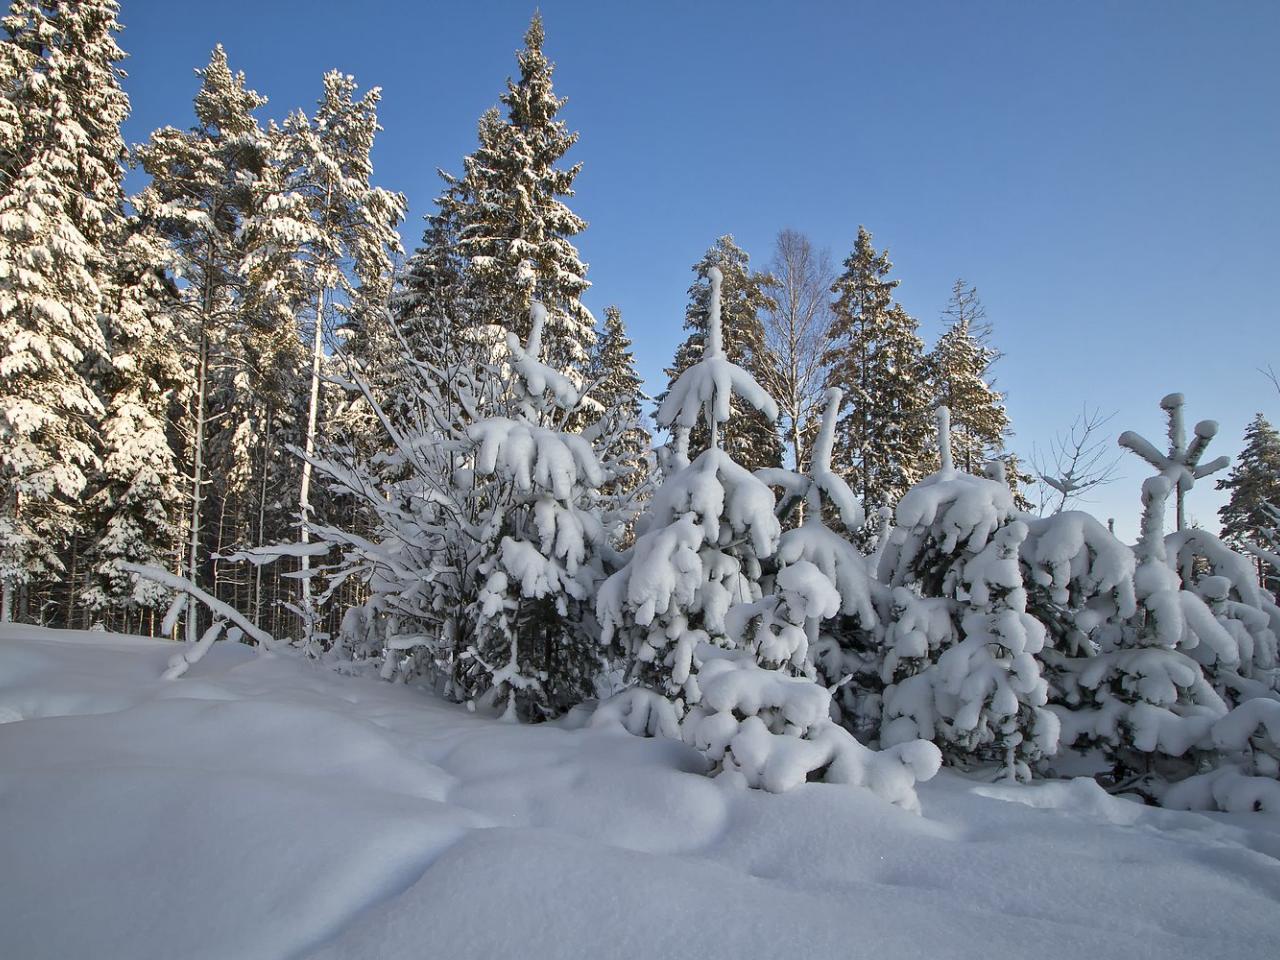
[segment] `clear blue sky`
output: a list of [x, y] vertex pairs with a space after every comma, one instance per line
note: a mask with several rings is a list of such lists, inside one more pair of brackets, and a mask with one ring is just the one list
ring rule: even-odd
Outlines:
[[[1083, 404], [1119, 412], [1111, 426], [1161, 438], [1159, 398], [1174, 389], [1187, 393], [1189, 418], [1217, 418], [1223, 429], [1209, 456], [1238, 453], [1245, 424], [1259, 410], [1280, 422], [1280, 397], [1254, 368], [1280, 360], [1280, 2], [954, 3], [551, 3], [542, 4], [558, 93], [571, 99], [562, 116], [582, 135], [570, 158], [584, 163], [574, 207], [591, 225], [577, 242], [591, 269], [590, 308], [619, 303], [635, 340], [641, 371], [655, 390], [679, 338], [691, 265], [719, 233], [731, 232], [763, 267], [778, 229], [794, 226], [843, 259], [861, 222], [892, 252], [902, 302], [932, 341], [953, 279], [961, 275], [977, 285], [1005, 356], [996, 369], [1017, 432], [1012, 447], [1025, 455], [1069, 423]], [[474, 143], [475, 121], [501, 92], [534, 4], [480, 3], [121, 0], [133, 112], [125, 133], [134, 142], [160, 124], [190, 125], [194, 74], [219, 40], [255, 89], [271, 98], [266, 117], [314, 105], [323, 71], [337, 67], [383, 89], [382, 134], [375, 157], [378, 182], [408, 195], [410, 215], [401, 231], [412, 248], [437, 188], [436, 167], [455, 170]], [[1117, 483], [1090, 508], [1134, 535], [1138, 485], [1147, 468], [1130, 456]], [[1220, 498], [1205, 481], [1189, 501], [1191, 515], [1213, 527]]]

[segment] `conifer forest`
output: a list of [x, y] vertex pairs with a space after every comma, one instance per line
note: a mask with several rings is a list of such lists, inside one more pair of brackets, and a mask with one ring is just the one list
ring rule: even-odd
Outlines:
[[[220, 44], [198, 65], [191, 108], [138, 142], [127, 142], [130, 0], [10, 0], [0, 31], [0, 820], [0, 955], [7, 958], [634, 957], [1274, 957], [1280, 904], [1280, 435], [1272, 424], [1280, 390], [1264, 344], [1226, 344], [1260, 409], [1240, 437], [1218, 425], [1212, 393], [1150, 395], [1113, 414], [1080, 395], [1060, 398], [1064, 430], [1052, 438], [1015, 435], [1001, 345], [1005, 319], [983, 305], [980, 278], [956, 279], [937, 323], [911, 315], [901, 298], [913, 270], [856, 220], [839, 252], [781, 224], [772, 248], [745, 250], [725, 221], [690, 267], [681, 341], [659, 345], [669, 360], [657, 381], [636, 359], [654, 329], [625, 303], [589, 310], [588, 223], [575, 209], [576, 143], [611, 132], [573, 128], [554, 66], [562, 5], [488, 25], [499, 47], [517, 49], [465, 156], [422, 158], [439, 175], [425, 222], [374, 171], [382, 90], [337, 68], [317, 77], [311, 104], [271, 103]], [[1141, 484], [1120, 525], [1093, 500], [1122, 470]], [[1191, 515], [1194, 488], [1220, 491], [1217, 516]]]

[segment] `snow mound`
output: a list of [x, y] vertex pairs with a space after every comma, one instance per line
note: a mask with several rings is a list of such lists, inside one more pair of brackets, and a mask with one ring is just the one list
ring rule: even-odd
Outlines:
[[699, 675], [703, 698], [683, 721], [684, 738], [715, 763], [718, 775], [731, 783], [782, 793], [810, 780], [867, 787], [879, 797], [913, 812], [921, 809], [913, 786], [936, 775], [942, 759], [935, 745], [917, 739], [882, 752], [870, 750], [830, 719], [831, 693], [804, 677], [791, 677], [779, 671], [761, 668], [748, 653], [717, 656], [706, 660]]

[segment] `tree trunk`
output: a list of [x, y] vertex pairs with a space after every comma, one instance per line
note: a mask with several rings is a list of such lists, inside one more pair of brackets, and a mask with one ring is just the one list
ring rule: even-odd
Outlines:
[[[201, 523], [201, 505], [203, 478], [203, 449], [208, 382], [208, 344], [205, 318], [201, 319], [196, 396], [196, 427], [193, 445], [192, 490], [190, 533], [187, 577], [191, 583], [198, 585], [200, 529]], [[197, 627], [198, 606], [194, 597], [189, 596], [187, 604], [186, 631], [186, 640], [194, 644], [199, 638]]]
[[[301, 526], [301, 540], [304, 544], [310, 541], [309, 521], [310, 517], [309, 495], [312, 472], [311, 458], [314, 454], [318, 413], [321, 365], [323, 350], [323, 313], [326, 289], [321, 285], [317, 293], [317, 304], [313, 338], [309, 404], [299, 501]], [[314, 629], [314, 617], [309, 577], [305, 574], [310, 570], [309, 557], [304, 554], [300, 559], [300, 569], [304, 576], [300, 577], [301, 605], [304, 622], [304, 645], [310, 646]]]

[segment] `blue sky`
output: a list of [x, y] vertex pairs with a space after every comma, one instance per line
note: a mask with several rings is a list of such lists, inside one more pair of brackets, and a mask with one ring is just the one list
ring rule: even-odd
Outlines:
[[[562, 115], [582, 138], [569, 157], [584, 164], [573, 207], [591, 223], [577, 243], [591, 270], [590, 308], [619, 303], [636, 344], [641, 371], [655, 389], [678, 341], [691, 265], [717, 236], [728, 231], [764, 267], [777, 230], [793, 226], [843, 259], [861, 222], [891, 251], [902, 301], [932, 341], [952, 282], [959, 275], [977, 285], [1005, 356], [996, 369], [1017, 432], [1011, 446], [1024, 455], [1067, 426], [1083, 405], [1119, 412], [1110, 426], [1161, 438], [1160, 396], [1175, 389], [1187, 394], [1189, 417], [1219, 419], [1223, 430], [1209, 455], [1238, 453], [1245, 425], [1256, 411], [1280, 423], [1280, 397], [1255, 368], [1280, 362], [1280, 65], [1280, 4], [1268, 2], [984, 3], [685, 3], [543, 3], [548, 53], [557, 64], [556, 90], [571, 100]], [[265, 117], [315, 105], [322, 72], [335, 66], [383, 89], [382, 134], [375, 157], [378, 182], [407, 194], [410, 214], [401, 232], [411, 248], [437, 189], [436, 167], [455, 170], [474, 143], [475, 121], [501, 92], [534, 4], [478, 3], [121, 0], [133, 114], [125, 130], [133, 142], [161, 124], [190, 125], [195, 74], [217, 41], [269, 102]], [[1144, 465], [1129, 455], [1118, 481], [1089, 507], [1133, 536]], [[1213, 527], [1220, 498], [1205, 480], [1188, 501], [1191, 515]]]

